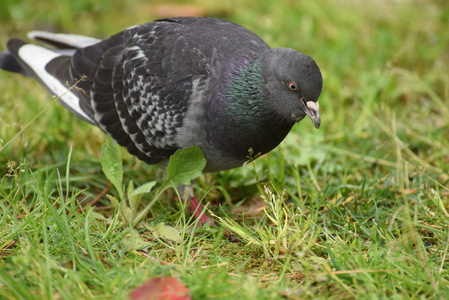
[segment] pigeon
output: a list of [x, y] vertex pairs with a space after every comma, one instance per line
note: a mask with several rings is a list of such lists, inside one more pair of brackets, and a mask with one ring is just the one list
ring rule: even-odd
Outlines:
[[45, 47], [14, 38], [9, 40], [6, 49], [0, 53], [0, 68], [32, 77], [49, 90], [70, 111], [85, 121], [99, 127], [130, 153], [146, 163], [164, 165], [175, 151], [197, 145], [202, 151], [207, 162], [204, 172], [213, 172], [235, 168], [243, 165], [248, 160], [249, 150], [262, 155], [272, 150], [282, 142], [295, 123], [308, 116], [317, 129], [320, 125], [318, 98], [321, 93], [323, 82], [319, 67], [311, 57], [290, 48], [271, 48], [255, 33], [233, 22], [208, 17], [179, 17], [162, 19], [129, 28], [104, 40], [71, 34], [59, 34], [37, 31], [30, 32], [27, 37], [42, 43]]

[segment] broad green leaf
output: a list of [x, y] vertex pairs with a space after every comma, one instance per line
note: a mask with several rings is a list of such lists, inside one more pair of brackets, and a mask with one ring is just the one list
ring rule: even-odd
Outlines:
[[117, 199], [111, 195], [107, 194], [106, 195], [106, 196], [111, 202], [115, 208], [116, 209], [118, 209], [120, 205], [118, 199]]
[[122, 206], [121, 215], [123, 216], [124, 220], [127, 224], [132, 221], [133, 213], [130, 208], [131, 207], [125, 206], [123, 208]]
[[139, 200], [139, 196], [133, 194], [135, 189], [134, 190], [134, 185], [132, 180], [130, 180], [128, 186], [127, 190], [126, 190], [128, 198], [129, 206], [131, 210], [131, 211], [135, 212], [135, 210], [137, 206]]
[[189, 148], [176, 151], [171, 157], [167, 169], [167, 181], [171, 181], [175, 185], [182, 184], [189, 185], [192, 180], [200, 176], [206, 164], [206, 161], [202, 152], [197, 146], [194, 146]]
[[178, 231], [174, 227], [167, 225], [163, 222], [159, 222], [155, 227], [155, 228], [156, 229], [154, 233], [152, 233], [161, 238], [176, 242], [177, 243], [181, 243], [183, 240]]
[[105, 144], [102, 149], [102, 154], [101, 161], [102, 169], [106, 176], [111, 182], [119, 192], [120, 198], [123, 198], [123, 191], [122, 182], [123, 174], [122, 163], [116, 151], [109, 145]]
[[131, 197], [134, 191], [134, 185], [132, 180], [130, 180], [126, 191], [127, 193], [128, 199], [131, 199]]
[[152, 182], [148, 182], [142, 185], [136, 189], [131, 193], [132, 196], [136, 196], [141, 194], [148, 193], [150, 192], [156, 183], [156, 181], [150, 181]]

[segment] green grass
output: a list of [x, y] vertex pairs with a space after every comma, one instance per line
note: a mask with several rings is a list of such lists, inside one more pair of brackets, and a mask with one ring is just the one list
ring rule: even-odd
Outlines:
[[[274, 47], [290, 47], [311, 55], [321, 68], [324, 78], [324, 88], [320, 101], [322, 127], [316, 131], [309, 119], [302, 121], [276, 150], [245, 167], [203, 176], [195, 183], [195, 194], [210, 206], [220, 228], [199, 227], [173, 198], [174, 190], [168, 190], [150, 209], [149, 215], [132, 229], [122, 222], [121, 207], [116, 208], [103, 193], [111, 184], [101, 170], [100, 153], [104, 143], [113, 144], [100, 130], [82, 122], [56, 103], [47, 108], [52, 99], [35, 81], [12, 74], [0, 72], [0, 147], [11, 141], [0, 153], [0, 299], [127, 299], [132, 290], [151, 277], [169, 275], [179, 278], [189, 289], [194, 299], [425, 299], [449, 299], [449, 101], [449, 30], [449, 5], [442, 1], [306, 1], [198, 1], [193, 4], [205, 14], [237, 22], [253, 30]], [[6, 0], [0, 3], [0, 50], [11, 36], [25, 37], [26, 32], [35, 28], [105, 37], [132, 25], [161, 17], [156, 3], [147, 1], [61, 1]], [[136, 187], [154, 180], [161, 186], [164, 179], [164, 171], [139, 161], [120, 149], [126, 187], [131, 179]], [[182, 238], [182, 243], [173, 243], [154, 234], [154, 227], [163, 222], [175, 228]], [[242, 241], [233, 243], [222, 229], [227, 228]], [[153, 193], [142, 196], [140, 209], [151, 201]], [[82, 205], [100, 195], [96, 207]], [[112, 186], [106, 193], [118, 198], [118, 193]]]

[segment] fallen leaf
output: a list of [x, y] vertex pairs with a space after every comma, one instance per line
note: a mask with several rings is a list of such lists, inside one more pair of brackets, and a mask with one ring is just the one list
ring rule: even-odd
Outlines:
[[178, 231], [174, 228], [170, 226], [165, 224], [164, 222], [160, 222], [155, 226], [155, 230], [156, 229], [154, 233], [157, 237], [161, 237], [161, 238], [176, 242], [177, 243], [181, 243], [183, 240]]
[[260, 216], [264, 215], [264, 209], [268, 208], [268, 207], [264, 199], [258, 196], [257, 197], [253, 197], [247, 200], [242, 204], [236, 208], [232, 209], [231, 212], [233, 214], [240, 215], [243, 213], [247, 216]]
[[205, 214], [205, 205], [204, 205], [194, 197], [191, 197], [189, 203], [188, 203], [190, 210], [194, 215], [195, 219], [199, 220], [198, 221], [198, 224], [201, 225], [209, 224], [212, 226], [216, 226], [214, 220]]
[[133, 290], [130, 296], [131, 300], [191, 300], [191, 296], [188, 294], [189, 290], [177, 279], [173, 277], [157, 277], [150, 279], [138, 287]]

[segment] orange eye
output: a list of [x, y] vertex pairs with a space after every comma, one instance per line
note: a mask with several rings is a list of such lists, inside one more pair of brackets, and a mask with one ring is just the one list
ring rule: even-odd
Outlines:
[[288, 81], [287, 84], [288, 88], [292, 91], [297, 91], [298, 89], [298, 85], [293, 81]]

